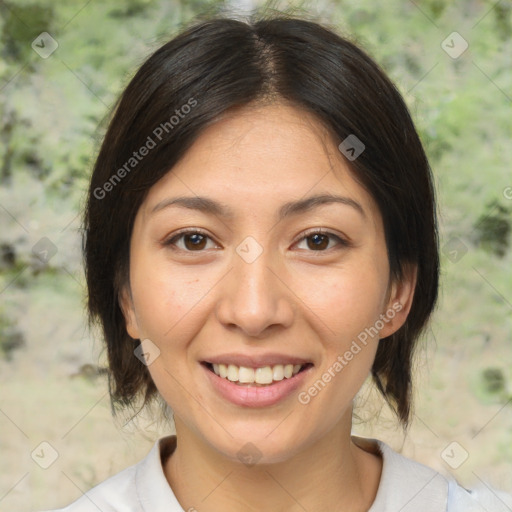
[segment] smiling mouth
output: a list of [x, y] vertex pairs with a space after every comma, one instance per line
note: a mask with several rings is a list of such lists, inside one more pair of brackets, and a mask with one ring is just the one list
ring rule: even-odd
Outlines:
[[210, 371], [221, 378], [229, 381], [240, 386], [248, 386], [252, 387], [265, 386], [269, 386], [282, 380], [289, 379], [313, 366], [313, 363], [297, 364], [280, 364], [255, 368], [234, 365], [232, 364], [213, 364], [205, 361], [201, 363]]

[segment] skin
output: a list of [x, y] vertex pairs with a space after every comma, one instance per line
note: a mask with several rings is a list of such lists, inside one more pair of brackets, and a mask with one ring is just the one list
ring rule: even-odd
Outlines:
[[[350, 437], [353, 399], [370, 372], [379, 341], [397, 330], [405, 321], [410, 308], [415, 281], [412, 269], [400, 283], [391, 282], [381, 215], [372, 197], [355, 181], [344, 157], [321, 124], [312, 115], [285, 104], [275, 104], [235, 109], [205, 130], [179, 163], [150, 190], [135, 219], [130, 252], [130, 281], [120, 297], [129, 335], [135, 339], [151, 339], [161, 353], [148, 368], [159, 391], [174, 412], [178, 446], [164, 466], [165, 475], [184, 510], [209, 511], [367, 511], [374, 499], [379, 485], [382, 459], [359, 448]], [[349, 348], [354, 338], [399, 302], [403, 307], [383, 328], [306, 406], [298, 401], [296, 392], [274, 406], [252, 409], [235, 405], [219, 396], [209, 382], [200, 363], [209, 356], [228, 352], [255, 353], [277, 352], [301, 356], [315, 364], [300, 391], [307, 390]], [[317, 194], [336, 194], [360, 203], [364, 214], [348, 204], [328, 203], [278, 221], [277, 213], [282, 204]], [[163, 201], [179, 196], [205, 196], [232, 208], [233, 219], [175, 205], [152, 210]], [[256, 260], [248, 264], [235, 250], [248, 235], [254, 238], [264, 251]], [[174, 245], [164, 245], [182, 228], [201, 228], [209, 236], [196, 246], [189, 237], [174, 238]], [[250, 441], [262, 454], [257, 464], [248, 468], [236, 455]], [[310, 237], [321, 228], [333, 233], [334, 237], [324, 238], [319, 250]], [[335, 236], [350, 241], [343, 246]]]

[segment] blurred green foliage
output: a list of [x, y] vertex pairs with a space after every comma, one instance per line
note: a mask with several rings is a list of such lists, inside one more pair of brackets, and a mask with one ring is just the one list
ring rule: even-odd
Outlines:
[[21, 332], [19, 332], [13, 324], [12, 320], [8, 318], [6, 314], [0, 311], [0, 358], [4, 358], [8, 360], [11, 360], [14, 351], [25, 346], [25, 341]]
[[482, 377], [485, 383], [485, 389], [490, 393], [496, 393], [501, 392], [505, 390], [505, 378], [503, 372], [500, 368], [486, 368], [482, 373]]
[[504, 257], [510, 245], [511, 220], [511, 210], [501, 204], [497, 201], [493, 201], [487, 205], [486, 212], [481, 215], [474, 226], [476, 242], [490, 252], [500, 257]]

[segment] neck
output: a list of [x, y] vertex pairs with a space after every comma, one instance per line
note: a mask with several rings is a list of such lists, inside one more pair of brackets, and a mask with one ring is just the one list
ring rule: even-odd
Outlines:
[[225, 457], [189, 430], [176, 417], [177, 446], [175, 451], [165, 464], [164, 471], [168, 481], [184, 510], [193, 512], [203, 510], [210, 512], [254, 512], [264, 510], [272, 510], [278, 512], [318, 512], [327, 510], [349, 512], [367, 512], [375, 498], [379, 484], [382, 466], [381, 458], [364, 451], [353, 443], [350, 436], [351, 421], [344, 421], [305, 450], [282, 462], [249, 466]]

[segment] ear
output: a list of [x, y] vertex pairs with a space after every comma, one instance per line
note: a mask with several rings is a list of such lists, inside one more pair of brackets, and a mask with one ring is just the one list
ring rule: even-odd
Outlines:
[[128, 285], [123, 285], [118, 297], [119, 303], [125, 319], [126, 329], [130, 337], [134, 339], [140, 339], [140, 334], [132, 298], [131, 291]]
[[380, 338], [385, 338], [396, 332], [405, 322], [412, 306], [417, 277], [417, 266], [410, 264], [404, 266], [402, 279], [399, 281], [395, 280], [391, 281], [388, 291], [385, 310], [381, 316], [384, 320], [384, 326], [380, 332]]

